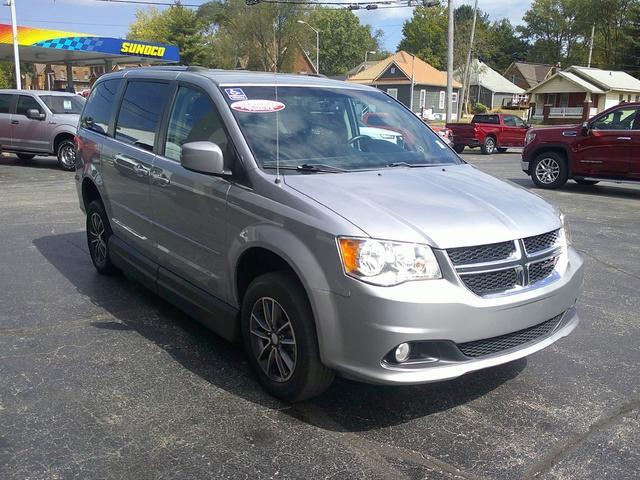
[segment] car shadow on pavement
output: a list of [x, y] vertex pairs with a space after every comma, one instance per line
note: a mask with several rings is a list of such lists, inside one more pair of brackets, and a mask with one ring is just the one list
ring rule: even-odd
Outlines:
[[13, 155], [8, 156], [0, 155], [0, 166], [12, 166], [36, 169], [42, 169], [61, 170], [56, 157], [48, 156], [47, 157], [41, 156], [37, 156], [30, 160], [22, 160]]
[[70, 295], [79, 294], [114, 318], [90, 321], [91, 327], [112, 332], [110, 342], [117, 342], [121, 331], [135, 331], [167, 352], [174, 360], [212, 385], [247, 400], [324, 429], [335, 431], [367, 431], [402, 424], [416, 418], [423, 417], [467, 403], [490, 392], [516, 376], [526, 367], [526, 359], [470, 374], [452, 381], [410, 386], [374, 386], [338, 378], [326, 393], [310, 401], [289, 405], [276, 400], [261, 389], [250, 368], [241, 345], [225, 341], [150, 291], [122, 275], [106, 277], [95, 272], [87, 250], [84, 231], [36, 238], [33, 242], [41, 254], [74, 286], [75, 292], [69, 290]]
[[[554, 191], [572, 193], [583, 195], [592, 195], [601, 197], [605, 196], [613, 198], [622, 198], [636, 200], [640, 200], [640, 189], [634, 188], [629, 188], [628, 184], [619, 184], [603, 182], [596, 185], [580, 185], [570, 180], [560, 189]], [[545, 189], [538, 188], [529, 178], [509, 178], [508, 181], [525, 188], [529, 190], [538, 191], [545, 191]]]

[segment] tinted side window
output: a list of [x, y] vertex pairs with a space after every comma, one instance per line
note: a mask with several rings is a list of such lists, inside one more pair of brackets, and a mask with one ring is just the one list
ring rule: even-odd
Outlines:
[[44, 113], [42, 108], [38, 102], [34, 98], [30, 96], [20, 95], [18, 101], [16, 112], [16, 114], [26, 116], [27, 110], [32, 109], [37, 109], [40, 113]]
[[499, 124], [499, 120], [498, 116], [494, 115], [475, 115], [472, 120], [472, 123], [498, 124]]
[[505, 125], [511, 127], [515, 127], [516, 125], [515, 117], [505, 116], [503, 121]]
[[93, 130], [99, 133], [106, 134], [108, 130], [108, 127], [117, 91], [120, 85], [121, 79], [113, 79], [102, 82], [95, 86], [90, 95], [84, 108], [80, 122], [81, 127]]
[[181, 148], [183, 144], [196, 141], [209, 141], [217, 144], [221, 149], [226, 159], [230, 159], [233, 151], [225, 129], [223, 121], [210, 97], [204, 93], [187, 87], [180, 87], [170, 117], [165, 148], [165, 156], [176, 161], [180, 161]]
[[122, 102], [116, 125], [115, 138], [152, 152], [158, 125], [160, 121], [163, 109], [169, 93], [169, 85], [165, 83], [138, 81], [133, 81], [128, 83]]
[[5, 113], [10, 113], [10, 107], [11, 99], [12, 95], [6, 94], [0, 94], [0, 114]]
[[629, 108], [619, 108], [600, 118], [591, 125], [594, 130], [632, 130], [637, 114], [637, 108], [627, 107]]

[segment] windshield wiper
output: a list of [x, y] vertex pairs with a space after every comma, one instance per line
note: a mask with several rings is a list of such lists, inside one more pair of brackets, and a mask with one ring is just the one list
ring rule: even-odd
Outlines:
[[349, 170], [325, 164], [317, 163], [306, 163], [297, 166], [296, 169], [300, 171], [322, 172], [337, 173], [348, 172]]
[[405, 162], [394, 162], [386, 165], [387, 168], [402, 167], [415, 168], [426, 167], [430, 167], [437, 166], [437, 164], [413, 164]]

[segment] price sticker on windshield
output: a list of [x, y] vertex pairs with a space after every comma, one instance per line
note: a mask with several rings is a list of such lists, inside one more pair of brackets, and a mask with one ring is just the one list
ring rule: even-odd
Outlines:
[[230, 105], [232, 109], [239, 112], [252, 113], [271, 113], [283, 110], [286, 107], [283, 103], [270, 100], [259, 100], [248, 100], [235, 102]]
[[66, 110], [72, 110], [72, 102], [69, 100], [63, 100], [63, 109]]

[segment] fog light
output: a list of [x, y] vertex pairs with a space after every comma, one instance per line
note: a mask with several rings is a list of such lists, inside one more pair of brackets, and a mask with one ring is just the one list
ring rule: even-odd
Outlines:
[[402, 363], [408, 360], [409, 359], [410, 351], [410, 345], [407, 343], [402, 343], [396, 348], [395, 353], [395, 358], [398, 363]]

